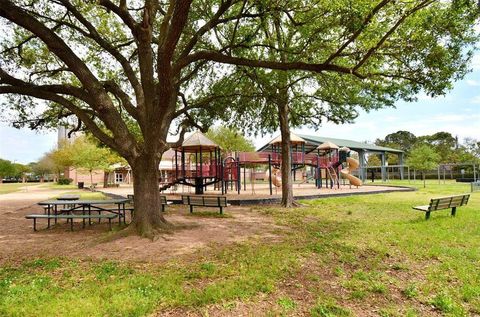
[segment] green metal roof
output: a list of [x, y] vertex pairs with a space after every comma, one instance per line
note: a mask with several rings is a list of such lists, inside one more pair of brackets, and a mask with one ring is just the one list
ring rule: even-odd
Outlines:
[[[341, 139], [336, 138], [313, 136], [311, 135], [295, 134], [300, 137], [306, 141], [305, 148], [307, 153], [312, 151], [321, 144], [325, 142], [331, 142], [341, 147], [347, 147], [356, 152], [363, 150], [363, 151], [376, 152], [402, 153], [404, 152], [397, 149], [379, 146], [373, 144], [369, 144], [351, 140]], [[267, 150], [270, 144], [265, 144], [267, 145], [262, 146], [258, 151]]]
[[317, 146], [325, 142], [331, 142], [341, 147], [347, 147], [354, 151], [362, 150], [371, 151], [382, 152], [399, 153], [403, 153], [403, 151], [397, 149], [379, 146], [373, 144], [369, 144], [351, 140], [341, 139], [326, 137], [321, 137], [309, 135], [296, 134], [304, 139], [309, 143], [310, 143], [314, 146]]

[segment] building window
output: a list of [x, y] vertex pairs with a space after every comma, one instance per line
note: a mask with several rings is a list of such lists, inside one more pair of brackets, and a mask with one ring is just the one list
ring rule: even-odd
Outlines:
[[115, 173], [115, 183], [123, 183], [123, 174], [121, 173]]

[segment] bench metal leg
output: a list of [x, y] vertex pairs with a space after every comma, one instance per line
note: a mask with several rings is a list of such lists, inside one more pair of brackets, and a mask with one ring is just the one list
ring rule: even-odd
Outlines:
[[70, 221], [70, 228], [72, 232], [73, 230], [73, 218], [71, 218]]
[[165, 210], [165, 205], [162, 204], [161, 207], [161, 212], [164, 212]]
[[456, 213], [456, 207], [452, 207], [451, 214], [452, 217], [455, 217]]
[[[47, 229], [50, 228], [51, 220], [50, 222], [50, 217], [49, 217], [48, 217], [47, 222]], [[47, 212], [48, 216], [51, 216], [50, 215], [51, 213], [51, 207], [52, 206], [48, 205], [48, 209]]]
[[430, 211], [428, 211], [427, 210], [425, 219], [428, 220], [430, 217]]
[[223, 207], [219, 207], [220, 209], [220, 214], [223, 214]]
[[112, 230], [112, 226], [111, 221], [113, 219], [109, 218], [108, 217], [109, 223], [109, 230], [111, 231]]
[[[54, 213], [56, 217], [58, 213], [57, 205], [55, 205], [54, 209]], [[57, 224], [57, 217], [54, 218], [54, 223]]]
[[118, 219], [120, 225], [121, 223], [121, 215], [122, 215], [121, 213], [120, 204], [117, 205]]
[[36, 218], [33, 218], [33, 225], [34, 231], [37, 231], [36, 226]]
[[91, 219], [91, 208], [89, 204], [88, 208], [89, 220], [89, 225], [91, 225], [92, 224]]
[[193, 213], [193, 205], [190, 205], [190, 213]]
[[[86, 224], [85, 218], [83, 218], [83, 221], [82, 228], [85, 228]], [[85, 215], [85, 206], [83, 206], [82, 209], [82, 215]]]
[[[101, 221], [101, 218], [99, 217], [98, 219], [98, 223], [102, 222]], [[101, 215], [101, 211], [98, 211], [99, 216]]]

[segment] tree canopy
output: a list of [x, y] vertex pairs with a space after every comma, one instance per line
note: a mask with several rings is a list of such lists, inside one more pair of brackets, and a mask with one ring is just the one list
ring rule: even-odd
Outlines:
[[206, 135], [209, 138], [214, 142], [221, 147], [224, 154], [237, 151], [249, 152], [255, 150], [255, 147], [251, 140], [246, 138], [237, 130], [222, 126], [218, 126], [209, 129]]
[[8, 160], [0, 159], [0, 182], [4, 181], [3, 180], [3, 178], [10, 176], [14, 176], [15, 172], [15, 168], [13, 163]]
[[[301, 84], [318, 98], [318, 106], [310, 111], [301, 110], [299, 116], [308, 118], [341, 111], [341, 118], [356, 117], [355, 105], [365, 105], [369, 110], [392, 104], [398, 99], [411, 100], [421, 90], [430, 95], [442, 94], [451, 87], [451, 83], [466, 73], [478, 35], [473, 27], [479, 16], [476, 0], [437, 1], [433, 0], [393, 1], [350, 0], [305, 2], [295, 0], [267, 1], [232, 0], [187, 0], [153, 1], [102, 0], [96, 1], [66, 0], [0, 0], [0, 22], [5, 33], [0, 40], [0, 94], [9, 95], [3, 106], [16, 116], [16, 126], [28, 125], [34, 128], [54, 126], [71, 117], [76, 129], [88, 129], [92, 134], [127, 160], [136, 176], [134, 184], [136, 213], [133, 224], [140, 233], [148, 235], [166, 223], [162, 216], [151, 211], [159, 209], [160, 197], [155, 185], [158, 181], [158, 164], [163, 152], [170, 146], [181, 143], [186, 132], [194, 126], [205, 131], [215, 119], [240, 117], [250, 124], [265, 118], [265, 107], [257, 107], [253, 96], [242, 98], [249, 102], [242, 105], [235, 91], [228, 93], [222, 82], [238, 73], [238, 66], [264, 70], [264, 75], [276, 70], [279, 77], [295, 71], [291, 78], [298, 78], [315, 73], [315, 78]], [[280, 32], [290, 39], [292, 45], [287, 47], [278, 42], [273, 47], [269, 34]], [[180, 140], [175, 144], [166, 142], [169, 133], [177, 134]], [[34, 99], [45, 100], [45, 107], [38, 107]], [[223, 100], [225, 105], [216, 108], [215, 100]], [[269, 128], [268, 123], [259, 128]]]

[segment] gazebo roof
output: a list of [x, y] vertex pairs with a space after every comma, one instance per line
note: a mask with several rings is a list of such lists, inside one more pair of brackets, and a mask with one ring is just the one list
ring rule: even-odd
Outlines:
[[[290, 137], [291, 144], [301, 144], [306, 142], [305, 140], [293, 133], [292, 134], [291, 132]], [[281, 143], [282, 140], [281, 135], [279, 135], [271, 141], [270, 140], [269, 144], [274, 144]]]
[[335, 149], [339, 149], [339, 146], [329, 141], [327, 141], [321, 144], [316, 148], [319, 150], [326, 150]]
[[212, 150], [220, 147], [212, 141], [199, 131], [197, 131], [191, 135], [186, 139], [184, 141], [180, 147], [179, 146], [178, 150], [184, 149], [186, 151], [196, 151], [201, 149], [204, 150]]

